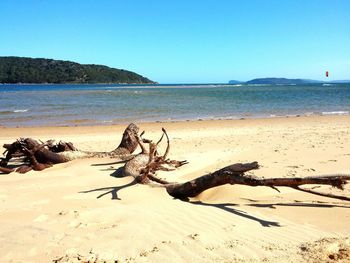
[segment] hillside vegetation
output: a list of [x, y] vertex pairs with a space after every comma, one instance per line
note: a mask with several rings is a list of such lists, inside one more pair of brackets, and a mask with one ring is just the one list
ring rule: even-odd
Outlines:
[[121, 69], [116, 69], [101, 65], [86, 64], [86, 65], [68, 61], [39, 58], [9, 57], [0, 57], [0, 83], [116, 83], [139, 84], [154, 83], [154, 82], [140, 75], [133, 72]]

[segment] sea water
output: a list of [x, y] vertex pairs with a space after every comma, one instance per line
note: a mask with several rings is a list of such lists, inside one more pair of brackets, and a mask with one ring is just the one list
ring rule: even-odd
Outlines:
[[301, 115], [335, 115], [350, 114], [350, 84], [335, 84], [327, 85], [319, 84], [297, 85], [233, 85], [221, 84], [185, 85], [80, 85], [0, 85], [0, 125], [9, 127], [20, 126], [28, 126], [95, 125], [120, 123], [209, 119], [229, 119], [254, 118]]

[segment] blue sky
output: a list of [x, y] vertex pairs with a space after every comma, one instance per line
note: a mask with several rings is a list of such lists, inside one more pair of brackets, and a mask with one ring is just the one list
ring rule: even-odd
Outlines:
[[161, 83], [224, 83], [231, 79], [244, 80], [260, 77], [279, 77], [325, 79], [325, 71], [329, 70], [331, 79], [350, 79], [350, 0], [258, 0], [254, 1], [214, 0], [98, 0], [23, 1], [11, 0], [0, 0], [0, 56], [20, 56], [54, 58], [86, 63], [102, 64], [134, 71]]

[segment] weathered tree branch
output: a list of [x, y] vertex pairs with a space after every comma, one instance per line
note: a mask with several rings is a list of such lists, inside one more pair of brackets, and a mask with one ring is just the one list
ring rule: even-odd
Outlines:
[[190, 197], [195, 197], [207, 189], [226, 184], [238, 184], [252, 186], [267, 186], [276, 189], [276, 187], [289, 187], [297, 190], [332, 198], [350, 201], [350, 198], [331, 194], [322, 193], [315, 191], [301, 188], [298, 186], [309, 184], [313, 184], [330, 185], [339, 189], [343, 189], [343, 186], [350, 180], [350, 176], [346, 175], [317, 176], [313, 177], [297, 178], [260, 178], [243, 174], [247, 171], [260, 168], [257, 162], [256, 162], [242, 164], [240, 163], [231, 165], [214, 172], [184, 183], [169, 184], [165, 186], [168, 193], [173, 197], [182, 199]]
[[[139, 145], [142, 150], [142, 152], [126, 163], [123, 169], [124, 176], [132, 176], [140, 183], [147, 183], [151, 180], [161, 184], [168, 184], [169, 182], [160, 178], [155, 175], [156, 171], [162, 170], [165, 171], [169, 171], [188, 163], [185, 161], [179, 161], [167, 159], [166, 158], [169, 153], [170, 147], [170, 140], [165, 129], [162, 128], [163, 133], [161, 137], [156, 144], [152, 142], [152, 141], [140, 138], [144, 134], [142, 133], [137, 139]], [[157, 147], [165, 135], [167, 139], [167, 147], [163, 156], [158, 155]], [[143, 143], [149, 143], [149, 149], [148, 151]], [[167, 165], [168, 167], [163, 166]]]
[[332, 198], [346, 201], [350, 201], [350, 198], [348, 197], [337, 195], [336, 195], [329, 193], [323, 193], [311, 190], [312, 189], [307, 189], [301, 188], [297, 186], [298, 187], [293, 187], [294, 189], [305, 192], [316, 195]]

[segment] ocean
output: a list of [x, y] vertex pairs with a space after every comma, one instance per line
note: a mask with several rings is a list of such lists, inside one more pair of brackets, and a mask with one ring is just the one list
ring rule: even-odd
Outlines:
[[63, 126], [116, 124], [134, 122], [138, 123], [143, 122], [192, 120], [256, 118], [303, 115], [344, 115], [350, 113], [350, 84], [320, 84], [298, 85], [231, 85], [225, 84], [179, 85], [75, 85], [0, 85], [0, 126], [10, 127], [23, 126]]

